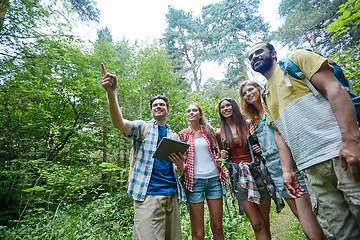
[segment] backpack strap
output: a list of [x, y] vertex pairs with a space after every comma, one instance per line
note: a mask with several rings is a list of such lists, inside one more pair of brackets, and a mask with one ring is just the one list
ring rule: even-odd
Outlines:
[[266, 97], [266, 96], [269, 92], [266, 88], [267, 84], [268, 83], [266, 83], [261, 91], [261, 96], [263, 101], [265, 105], [266, 106], [267, 106]]
[[288, 75], [292, 76], [294, 78], [301, 80], [306, 84], [313, 94], [315, 96], [319, 95], [319, 93], [313, 85], [301, 70], [297, 65], [295, 65], [287, 56], [283, 58], [282, 58], [278, 63], [281, 69], [282, 68], [284, 71], [284, 79], [287, 86], [287, 87], [291, 87], [292, 85]]

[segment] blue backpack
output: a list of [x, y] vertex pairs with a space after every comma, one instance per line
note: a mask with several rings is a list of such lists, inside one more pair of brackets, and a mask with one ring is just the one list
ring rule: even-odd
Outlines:
[[[284, 70], [284, 76], [285, 82], [288, 87], [292, 86], [288, 74], [294, 78], [301, 80], [302, 79], [316, 97], [319, 93], [309, 80], [306, 77], [298, 66], [296, 66], [287, 56], [283, 58], [278, 62], [280, 67]], [[330, 66], [334, 67], [334, 74], [337, 79], [341, 84], [348, 92], [351, 99], [354, 105], [356, 112], [358, 126], [360, 126], [360, 97], [353, 93], [352, 89], [349, 82], [345, 77], [342, 70], [334, 61], [328, 60]], [[263, 93], [263, 100], [266, 105], [265, 99], [265, 95]], [[308, 52], [312, 50], [306, 49]]]

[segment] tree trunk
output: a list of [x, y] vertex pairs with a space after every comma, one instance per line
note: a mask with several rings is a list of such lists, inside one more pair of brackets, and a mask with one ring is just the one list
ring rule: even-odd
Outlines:
[[345, 39], [341, 38], [341, 41], [345, 47], [346, 50], [350, 49], [349, 48], [346, 42], [346, 41], [343, 40]]
[[310, 34], [313, 44], [314, 42], [315, 50], [319, 49], [318, 45], [317, 44], [316, 39], [312, 32], [310, 30]]
[[316, 50], [311, 40], [308, 36], [309, 35], [305, 34], [305, 37], [308, 42], [310, 45], [313, 51], [317, 51]]

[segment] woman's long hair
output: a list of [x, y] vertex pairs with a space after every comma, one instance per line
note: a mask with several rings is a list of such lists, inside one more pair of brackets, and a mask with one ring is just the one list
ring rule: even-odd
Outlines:
[[261, 102], [261, 96], [262, 86], [256, 82], [254, 81], [245, 81], [240, 85], [239, 89], [240, 101], [241, 109], [245, 115], [251, 119], [254, 123], [258, 125], [260, 124], [260, 120], [262, 120], [262, 116], [260, 116], [260, 112], [256, 109], [254, 105], [250, 104], [247, 103], [243, 95], [243, 89], [245, 86], [250, 85], [254, 87], [259, 91], [260, 95], [259, 101]]
[[205, 131], [211, 142], [214, 147], [217, 146], [216, 136], [214, 128], [209, 124], [204, 114], [203, 110], [199, 104], [195, 102], [193, 102], [188, 106], [193, 105], [198, 108], [199, 112], [201, 116], [200, 120], [200, 125], [202, 125], [203, 126]]
[[231, 98], [224, 98], [219, 102], [218, 106], [218, 110], [220, 117], [220, 131], [222, 136], [221, 136], [223, 139], [224, 135], [229, 146], [234, 146], [234, 137], [225, 117], [221, 114], [221, 110], [220, 107], [222, 102], [226, 100], [227, 101], [229, 101], [232, 107], [232, 115], [231, 117], [236, 127], [237, 137], [238, 138], [240, 143], [240, 147], [246, 147], [247, 145], [247, 139], [249, 131], [249, 128], [247, 123], [245, 117], [241, 114], [239, 106], [235, 100]]

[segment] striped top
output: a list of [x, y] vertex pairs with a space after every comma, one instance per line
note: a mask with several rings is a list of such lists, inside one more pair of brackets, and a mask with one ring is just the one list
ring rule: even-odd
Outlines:
[[[152, 157], [157, 147], [158, 135], [158, 126], [156, 120], [152, 119], [149, 123], [149, 127], [145, 137], [139, 149], [137, 157], [134, 166], [134, 168], [129, 177], [128, 194], [132, 196], [134, 200], [139, 201], [144, 201], [149, 184], [153, 168], [154, 162], [154, 158]], [[132, 126], [131, 133], [127, 137], [133, 138], [133, 143], [132, 147], [134, 147], [140, 136], [140, 131], [142, 124], [147, 124], [141, 120], [131, 121]], [[180, 200], [186, 200], [185, 194], [178, 179], [175, 168], [175, 164], [172, 164], [173, 168], [173, 173], [177, 182], [178, 196]], [[173, 139], [169, 126], [166, 124], [167, 133], [167, 137]]]
[[[302, 170], [314, 165], [338, 156], [342, 140], [340, 130], [337, 121], [328, 101], [322, 94], [314, 96], [310, 90], [302, 80], [295, 79], [289, 76], [292, 86], [287, 88], [284, 79], [284, 72], [277, 64], [270, 78], [268, 79], [266, 100], [267, 106], [263, 105], [270, 122], [274, 122], [290, 149], [294, 160], [299, 170]], [[317, 72], [324, 63], [329, 66], [326, 59], [314, 53], [303, 50], [298, 50], [289, 55], [289, 59], [293, 61], [309, 79]]]

